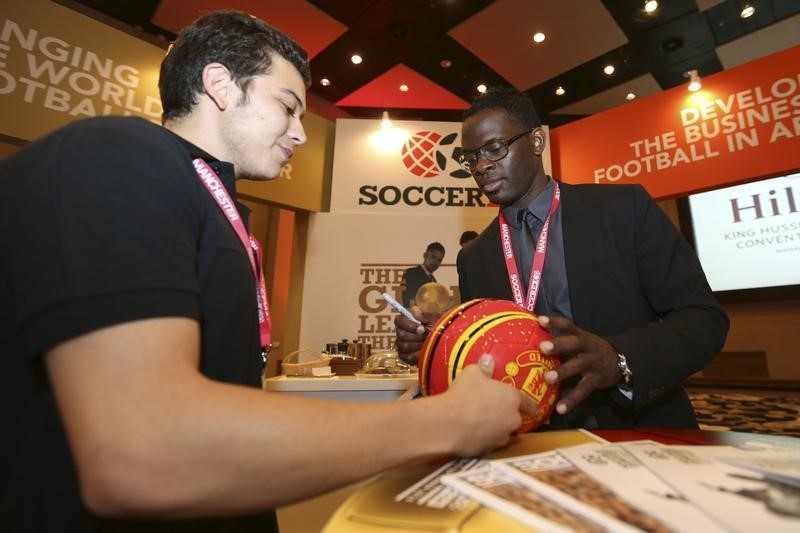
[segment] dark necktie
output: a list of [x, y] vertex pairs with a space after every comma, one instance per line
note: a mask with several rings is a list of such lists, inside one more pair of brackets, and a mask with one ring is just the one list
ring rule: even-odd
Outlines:
[[517, 217], [520, 227], [520, 275], [523, 282], [525, 291], [527, 291], [535, 247], [535, 238], [530, 227], [535, 216], [526, 208], [518, 212]]

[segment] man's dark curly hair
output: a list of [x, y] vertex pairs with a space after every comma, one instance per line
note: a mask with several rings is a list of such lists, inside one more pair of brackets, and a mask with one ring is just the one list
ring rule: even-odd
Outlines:
[[197, 96], [203, 91], [202, 72], [206, 65], [216, 62], [223, 64], [229, 69], [237, 86], [246, 94], [249, 84], [255, 76], [270, 73], [273, 57], [282, 57], [295, 67], [301, 75], [307, 88], [310, 84], [310, 71], [307, 53], [291, 38], [261, 20], [239, 11], [221, 10], [212, 12], [198, 19], [180, 32], [161, 64], [159, 86], [163, 110], [162, 121], [181, 118], [189, 114], [198, 101]]
[[504, 109], [508, 115], [526, 128], [534, 128], [540, 126], [541, 122], [532, 101], [526, 94], [508, 86], [497, 86], [491, 88], [485, 93], [476, 97], [469, 108], [463, 114], [464, 120], [484, 110], [495, 108]]
[[426, 248], [426, 253], [432, 251], [438, 251], [442, 253], [443, 254], [445, 254], [445, 249], [443, 245], [441, 243], [437, 242], [431, 242]]

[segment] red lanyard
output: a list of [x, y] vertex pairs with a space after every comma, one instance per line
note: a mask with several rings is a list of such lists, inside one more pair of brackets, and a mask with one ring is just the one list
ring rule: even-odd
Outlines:
[[[550, 210], [537, 240], [531, 271], [528, 292], [526, 301], [523, 300], [522, 291], [522, 286], [511, 243], [510, 228], [502, 212], [499, 213], [500, 234], [501, 242], [514, 300], [516, 304], [533, 312], [537, 301], [546, 253], [549, 224], [552, 216], [560, 204], [560, 190], [557, 182], [554, 182], [554, 187]], [[521, 232], [527, 229], [521, 226]], [[527, 224], [523, 219], [522, 224]]]
[[218, 176], [208, 164], [200, 158], [193, 159], [193, 164], [198, 176], [225, 215], [246, 250], [256, 281], [256, 295], [262, 353], [264, 360], [271, 345], [271, 327], [269, 310], [264, 279], [260, 267], [262, 263], [262, 249], [256, 238], [247, 231], [235, 206]]

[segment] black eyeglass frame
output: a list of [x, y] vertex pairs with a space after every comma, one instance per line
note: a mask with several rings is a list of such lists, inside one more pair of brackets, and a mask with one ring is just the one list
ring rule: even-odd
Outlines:
[[[462, 152], [458, 161], [462, 168], [468, 172], [473, 173], [477, 165], [478, 154], [488, 161], [494, 162], [502, 160], [508, 155], [510, 145], [524, 136], [536, 130], [537, 126], [528, 130], [522, 132], [506, 140], [492, 140], [483, 145], [476, 150], [468, 152]], [[497, 150], [501, 148], [505, 149], [503, 155], [496, 157], [489, 156], [485, 151], [488, 146], [498, 144]]]

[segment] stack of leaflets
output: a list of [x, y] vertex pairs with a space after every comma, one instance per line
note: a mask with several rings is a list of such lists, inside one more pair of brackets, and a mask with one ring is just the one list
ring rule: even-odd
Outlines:
[[537, 531], [694, 532], [800, 532], [800, 445], [756, 451], [730, 446], [689, 446], [663, 445], [650, 440], [620, 443], [590, 444], [561, 448], [550, 452], [500, 459], [447, 465], [424, 480], [427, 487], [438, 487], [437, 494], [446, 493], [451, 503], [465, 497], [513, 518]]

